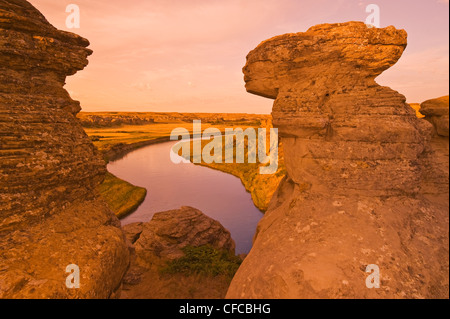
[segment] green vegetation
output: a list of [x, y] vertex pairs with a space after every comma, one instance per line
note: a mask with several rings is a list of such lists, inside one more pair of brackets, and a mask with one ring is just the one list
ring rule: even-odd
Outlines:
[[[84, 129], [95, 145], [104, 155], [108, 161], [107, 153], [121, 146], [129, 146], [133, 149], [145, 146], [145, 142], [153, 141], [163, 138], [168, 138], [175, 128], [183, 127], [192, 133], [192, 119], [202, 119], [202, 130], [213, 127], [219, 129], [222, 133], [227, 128], [245, 128], [271, 127], [270, 115], [228, 114], [191, 114], [169, 113], [85, 113], [81, 112], [78, 116], [85, 125]], [[254, 204], [262, 211], [266, 211], [270, 201], [280, 182], [286, 174], [282, 148], [280, 144], [279, 155], [279, 168], [276, 174], [270, 175], [259, 175], [260, 164], [245, 163], [241, 164], [211, 164], [201, 163], [201, 165], [239, 177], [247, 191], [251, 193]], [[121, 216], [128, 214], [138, 207], [144, 198], [143, 189], [136, 191], [128, 199], [126, 190], [134, 187], [133, 185], [121, 186], [120, 180], [111, 181], [109, 176], [101, 187], [105, 191], [105, 197], [110, 196], [111, 208]], [[138, 117], [144, 119], [153, 119], [154, 123], [145, 123], [141, 125], [131, 125], [127, 124], [106, 126], [98, 125], [102, 121], [97, 118], [113, 118], [126, 123], [126, 119], [130, 117]], [[116, 191], [113, 187], [108, 195], [108, 190], [116, 182]], [[89, 118], [93, 116], [96, 120], [90, 122]], [[245, 156], [247, 159], [247, 148]]]
[[[279, 184], [286, 174], [286, 170], [284, 162], [284, 155], [282, 145], [279, 145], [279, 156], [278, 169], [275, 174], [265, 175], [260, 174], [260, 168], [264, 164], [256, 163], [248, 163], [248, 146], [246, 141], [244, 148], [244, 153], [245, 163], [236, 163], [236, 146], [234, 149], [234, 155], [233, 163], [225, 163], [225, 156], [222, 159], [222, 163], [206, 163], [202, 161], [199, 165], [218, 170], [235, 176], [239, 178], [246, 189], [252, 196], [252, 200], [257, 208], [264, 212], [268, 209], [269, 204]], [[210, 142], [207, 140], [202, 140], [202, 148]], [[190, 160], [193, 161], [193, 147], [191, 142], [191, 156]], [[225, 148], [225, 142], [224, 140], [221, 147]], [[225, 154], [225, 150], [223, 149], [221, 154]], [[180, 157], [182, 154], [180, 148]]]
[[283, 162], [280, 159], [278, 171], [274, 174], [270, 175], [261, 175], [259, 172], [260, 165], [247, 163], [241, 164], [218, 164], [214, 163], [208, 164], [203, 163], [199, 165], [219, 170], [223, 172], [231, 174], [239, 178], [246, 189], [252, 195], [252, 199], [256, 207], [260, 210], [264, 212], [268, 209], [269, 203], [278, 187], [279, 184], [286, 174], [286, 170]]
[[189, 276], [190, 275], [198, 274], [206, 276], [213, 277], [222, 275], [231, 280], [242, 262], [240, 258], [227, 251], [218, 250], [209, 245], [197, 247], [188, 246], [183, 249], [185, 256], [167, 263], [165, 267], [161, 268], [160, 272], [164, 274], [181, 274]]
[[99, 187], [99, 192], [110, 208], [118, 218], [122, 218], [135, 211], [144, 200], [148, 191], [144, 188], [138, 187], [122, 180], [110, 173], [107, 173], [104, 182]]
[[133, 144], [169, 136], [173, 129], [174, 129], [183, 125], [177, 124], [163, 124], [141, 125], [128, 125], [117, 128], [84, 128], [86, 133], [89, 135], [94, 144], [101, 152], [105, 153], [117, 144]]
[[[241, 127], [245, 129], [247, 127], [256, 127], [260, 126], [262, 121], [266, 121], [271, 117], [267, 115], [231, 114], [211, 114], [201, 113], [197, 114], [177, 113], [133, 113], [121, 112], [91, 113], [81, 112], [77, 116], [81, 121], [86, 132], [91, 138], [94, 144], [101, 152], [106, 153], [114, 146], [120, 144], [134, 144], [166, 137], [170, 137], [171, 132], [176, 128], [182, 127], [188, 129], [192, 134], [192, 128], [193, 120], [202, 120], [202, 129], [213, 127], [217, 128], [223, 132], [226, 128]], [[146, 120], [152, 119], [153, 123], [143, 122], [143, 124], [127, 124], [127, 119], [131, 117]], [[102, 120], [114, 118], [116, 122], [111, 122], [109, 126], [101, 121]]]

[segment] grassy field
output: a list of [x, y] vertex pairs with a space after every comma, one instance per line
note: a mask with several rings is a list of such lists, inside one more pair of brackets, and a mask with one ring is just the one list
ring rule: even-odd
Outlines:
[[[198, 165], [204, 166], [209, 168], [214, 169], [239, 177], [246, 190], [251, 194], [253, 202], [257, 208], [264, 212], [267, 210], [271, 199], [279, 184], [286, 174], [286, 169], [284, 163], [284, 158], [282, 145], [279, 146], [278, 169], [276, 173], [266, 175], [260, 174], [260, 169], [264, 164], [258, 163], [248, 163], [248, 146], [245, 142], [244, 153], [245, 163], [236, 163], [236, 146], [234, 144], [233, 163], [225, 163], [225, 141], [223, 138], [222, 147], [222, 163], [206, 163], [202, 160]], [[191, 154], [190, 161], [193, 162], [193, 146], [191, 141]], [[205, 140], [202, 143], [202, 148], [210, 142], [211, 141]], [[182, 155], [180, 148], [179, 155]]]
[[[85, 113], [81, 112], [78, 116], [82, 123], [86, 132], [90, 137], [96, 147], [101, 151], [105, 153], [118, 144], [123, 144], [128, 145], [170, 136], [171, 132], [175, 129], [181, 127], [185, 128], [192, 133], [192, 128], [193, 120], [202, 120], [202, 130], [213, 127], [223, 131], [227, 128], [238, 127], [257, 127], [270, 119], [269, 115], [228, 114], [190, 114], [168, 113]], [[126, 119], [132, 116], [139, 116], [145, 119], [152, 117], [153, 123], [140, 125], [128, 124]], [[121, 125], [104, 126], [104, 124], [96, 124], [96, 118], [110, 118], [113, 116], [121, 123], [119, 119], [124, 118]], [[95, 116], [95, 119], [91, 122], [86, 120]]]
[[[192, 134], [192, 120], [197, 119], [202, 120], [202, 130], [213, 127], [219, 129], [222, 133], [227, 128], [240, 128], [245, 129], [249, 127], [266, 127], [270, 121], [270, 115], [226, 114], [189, 114], [167, 113], [82, 113], [78, 116], [82, 122], [85, 130], [95, 145], [104, 155], [106, 160], [109, 160], [109, 154], [123, 147], [139, 148], [147, 142], [169, 137], [174, 128], [184, 127]], [[259, 164], [200, 164], [210, 168], [219, 170], [239, 177], [247, 190], [251, 193], [254, 203], [260, 210], [265, 211], [273, 194], [284, 175], [284, 167], [282, 157], [282, 150], [280, 150], [280, 168], [275, 175], [259, 175]], [[130, 184], [108, 173], [104, 182], [100, 187], [100, 192], [115, 214], [121, 218], [132, 212], [141, 204], [145, 197], [145, 189]], [[144, 124], [140, 125], [126, 124], [131, 118], [135, 122], [136, 117], [145, 119]], [[122, 123], [119, 125], [104, 125], [103, 118], [108, 119], [107, 123]], [[153, 121], [151, 124], [146, 123], [150, 117]]]
[[284, 163], [280, 161], [278, 171], [272, 175], [263, 175], [259, 174], [259, 169], [260, 165], [256, 164], [250, 164], [246, 163], [242, 164], [221, 164], [213, 163], [209, 164], [203, 163], [200, 165], [228, 173], [240, 178], [241, 181], [246, 189], [251, 194], [254, 205], [264, 213], [267, 209], [271, 199], [279, 184], [286, 174]]
[[[158, 139], [165, 137], [170, 137], [171, 132], [175, 129], [181, 127], [186, 128], [192, 135], [192, 122], [190, 123], [173, 123], [165, 124], [135, 125], [128, 125], [117, 128], [85, 128], [86, 133], [89, 135], [94, 144], [101, 152], [105, 153], [112, 149], [115, 145], [122, 144], [128, 145]], [[242, 127], [237, 125], [223, 124], [218, 124], [202, 123], [202, 130], [213, 127], [219, 129], [222, 133], [227, 128]], [[252, 125], [242, 126], [243, 130], [249, 127], [257, 127], [255, 122], [255, 126]]]
[[[147, 142], [169, 137], [174, 128], [184, 127], [192, 134], [192, 120], [197, 119], [202, 119], [202, 130], [213, 127], [218, 128], [222, 133], [226, 128], [271, 127], [271, 117], [267, 115], [229, 114], [206, 114], [154, 113], [119, 113], [115, 112], [103, 113], [82, 113], [78, 115], [85, 126], [85, 130], [92, 140], [95, 146], [108, 158], [107, 154], [122, 146], [141, 147]], [[262, 211], [267, 210], [271, 198], [286, 173], [282, 145], [279, 147], [279, 169], [274, 175], [259, 175], [260, 164], [245, 163], [241, 164], [221, 164], [213, 163], [209, 164], [202, 162], [201, 165], [239, 177], [247, 191], [251, 193], [254, 204]], [[136, 187], [109, 174], [101, 188], [101, 192], [115, 213], [119, 216], [123, 216], [131, 211], [140, 204], [145, 196], [142, 188]], [[420, 104], [410, 103], [411, 107], [415, 109], [419, 118], [424, 118], [420, 111]], [[139, 125], [126, 123], [141, 120], [144, 124]], [[106, 123], [97, 119], [107, 119]], [[203, 140], [203, 145], [209, 142]], [[247, 159], [247, 148], [245, 156]]]
[[138, 126], [132, 125], [128, 125], [117, 128], [85, 128], [86, 133], [90, 136], [95, 146], [102, 152], [106, 152], [116, 145], [121, 144], [133, 144], [145, 141], [154, 140], [163, 137], [168, 137], [174, 128], [180, 127], [180, 124], [155, 124]]
[[183, 248], [184, 256], [178, 259], [172, 260], [159, 270], [164, 274], [183, 274], [187, 276], [197, 274], [209, 277], [223, 276], [231, 282], [232, 279], [242, 262], [240, 258], [229, 252], [217, 250], [211, 246], [207, 245], [198, 247], [188, 246]]
[[144, 200], [148, 191], [144, 188], [138, 187], [131, 184], [118, 178], [111, 173], [107, 173], [104, 181], [99, 187], [99, 192], [110, 208], [118, 218], [122, 218], [135, 211]]

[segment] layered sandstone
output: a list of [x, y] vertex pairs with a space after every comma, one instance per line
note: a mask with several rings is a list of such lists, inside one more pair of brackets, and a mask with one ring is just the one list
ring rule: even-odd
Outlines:
[[425, 115], [425, 119], [429, 121], [435, 128], [437, 135], [445, 137], [449, 137], [449, 96], [445, 96], [440, 98], [428, 100], [424, 102], [420, 105], [420, 110], [423, 115]]
[[168, 276], [161, 271], [171, 262], [185, 256], [184, 248], [209, 246], [218, 251], [224, 251], [231, 255], [235, 255], [235, 244], [229, 231], [222, 226], [218, 221], [214, 220], [195, 208], [189, 207], [181, 207], [180, 209], [172, 210], [155, 214], [150, 222], [144, 223], [135, 223], [124, 226], [125, 233], [132, 245], [134, 251], [132, 264], [125, 277], [123, 291], [121, 298], [128, 299], [155, 299], [180, 298], [184, 299], [224, 298], [230, 281], [225, 276], [206, 276], [191, 274], [175, 273]]
[[147, 223], [137, 223], [124, 226], [124, 230], [127, 237], [134, 246], [138, 257], [145, 263], [156, 259], [171, 260], [179, 258], [184, 255], [182, 249], [188, 246], [198, 247], [206, 245], [210, 245], [216, 249], [228, 251], [234, 255], [235, 251], [235, 244], [229, 232], [217, 221], [210, 218], [197, 209], [190, 207], [183, 207], [179, 209], [158, 213], [153, 216], [152, 220]]
[[[313, 27], [306, 32], [279, 36], [265, 41], [249, 54], [244, 70], [247, 92], [274, 99], [273, 122], [278, 129], [283, 143], [287, 176], [278, 189], [263, 220], [259, 224], [253, 248], [235, 277], [228, 293], [229, 298], [411, 298], [448, 296], [448, 198], [448, 181], [443, 180], [448, 174], [448, 139], [447, 144], [447, 166], [437, 165], [445, 172], [442, 179], [426, 179], [425, 163], [433, 162], [437, 151], [430, 146], [432, 127], [428, 122], [416, 118], [414, 111], [405, 102], [405, 97], [392, 89], [377, 85], [375, 78], [398, 61], [407, 45], [407, 33], [392, 27], [382, 29], [370, 28], [363, 23], [351, 22], [339, 24], [326, 24]], [[381, 289], [366, 288], [366, 265], [377, 264], [381, 271]]]
[[[60, 31], [49, 24], [41, 13], [25, 0], [0, 0], [0, 215], [0, 298], [65, 298], [69, 297], [86, 298], [90, 297], [105, 298], [112, 296], [120, 285], [122, 277], [129, 264], [129, 253], [118, 221], [103, 202], [97, 198], [96, 188], [103, 179], [106, 171], [105, 164], [84, 132], [75, 116], [80, 110], [80, 103], [71, 99], [64, 87], [66, 76], [73, 75], [88, 64], [87, 58], [92, 52], [86, 39], [71, 33]], [[75, 264], [80, 267], [81, 288], [69, 290], [66, 286], [66, 265]]]

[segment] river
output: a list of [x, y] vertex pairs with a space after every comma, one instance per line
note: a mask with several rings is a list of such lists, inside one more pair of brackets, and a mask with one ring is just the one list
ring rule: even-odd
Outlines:
[[257, 224], [263, 215], [254, 205], [250, 195], [237, 177], [215, 170], [189, 163], [174, 164], [170, 158], [171, 149], [178, 142], [168, 142], [148, 146], [138, 149], [109, 164], [107, 169], [114, 175], [135, 185], [146, 188], [148, 192], [145, 200], [134, 213], [121, 220], [122, 225], [138, 222], [149, 222], [155, 213], [179, 208], [183, 206], [190, 206], [198, 209], [212, 218], [218, 221], [229, 230], [236, 244], [236, 253], [248, 253], [252, 246], [252, 240]]

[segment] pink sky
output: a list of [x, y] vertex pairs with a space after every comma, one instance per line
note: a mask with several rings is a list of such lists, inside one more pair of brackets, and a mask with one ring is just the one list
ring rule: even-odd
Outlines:
[[[364, 21], [368, 15], [365, 11], [367, 4], [376, 3], [381, 8], [381, 27], [392, 25], [409, 31], [408, 47], [400, 61], [377, 79], [378, 83], [389, 86], [405, 95], [409, 102], [421, 102], [428, 99], [448, 94], [449, 78], [449, 25], [448, 0], [207, 0], [30, 0], [56, 28], [77, 33], [89, 39], [94, 53], [89, 59], [91, 64], [84, 70], [69, 78], [66, 87], [74, 99], [80, 100], [84, 111], [146, 111], [270, 113], [273, 101], [249, 94], [245, 91], [242, 71], [247, 53], [265, 39], [280, 34], [305, 31], [311, 26], [322, 23], [346, 22], [351, 20]], [[65, 25], [67, 4], [76, 3], [81, 9], [81, 29], [67, 29]]]

